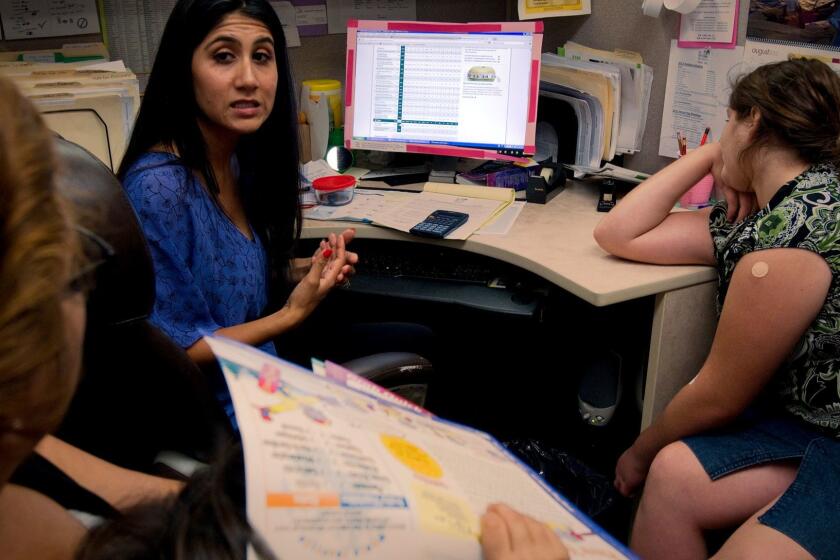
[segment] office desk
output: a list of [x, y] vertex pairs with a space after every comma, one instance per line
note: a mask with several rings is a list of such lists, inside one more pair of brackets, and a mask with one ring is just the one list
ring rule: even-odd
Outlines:
[[[642, 419], [642, 427], [646, 427], [681, 387], [697, 373], [708, 351], [715, 328], [714, 298], [716, 273], [713, 268], [704, 266], [661, 266], [629, 262], [607, 255], [595, 242], [591, 234], [602, 215], [596, 211], [597, 192], [593, 185], [570, 180], [565, 189], [545, 205], [527, 204], [509, 233], [505, 236], [476, 234], [463, 241], [431, 241], [393, 230], [362, 224], [355, 224], [358, 238], [407, 241], [414, 243], [438, 243], [495, 258], [530, 271], [570, 293], [595, 306], [605, 306], [645, 296], [655, 296]], [[353, 225], [348, 223], [304, 220], [302, 238], [318, 238]]]

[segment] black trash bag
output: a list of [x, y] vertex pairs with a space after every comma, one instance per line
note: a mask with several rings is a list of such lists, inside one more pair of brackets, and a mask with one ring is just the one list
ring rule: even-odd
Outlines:
[[545, 481], [582, 512], [594, 519], [609, 512], [616, 503], [620, 496], [613, 486], [612, 479], [594, 470], [568, 452], [549, 447], [536, 440], [527, 439], [502, 442], [506, 448], [541, 476]]

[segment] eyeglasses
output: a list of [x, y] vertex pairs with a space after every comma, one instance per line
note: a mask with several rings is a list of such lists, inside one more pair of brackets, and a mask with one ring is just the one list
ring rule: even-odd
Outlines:
[[73, 275], [67, 285], [67, 291], [71, 293], [80, 293], [89, 294], [95, 285], [96, 275], [97, 270], [112, 259], [115, 254], [113, 247], [100, 236], [77, 224], [74, 228], [78, 234], [82, 245], [82, 252], [84, 256], [84, 261]]

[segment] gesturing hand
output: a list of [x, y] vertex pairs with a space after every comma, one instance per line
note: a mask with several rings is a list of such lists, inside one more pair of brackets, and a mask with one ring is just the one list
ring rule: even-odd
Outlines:
[[333, 287], [341, 280], [347, 279], [353, 272], [353, 265], [359, 258], [353, 253], [348, 253], [345, 248], [345, 236], [332, 234], [327, 241], [322, 241], [321, 245], [312, 258], [312, 263], [310, 269], [297, 285], [288, 298], [286, 305], [294, 313], [297, 320], [301, 321], [309, 315]]
[[558, 536], [546, 525], [503, 504], [492, 504], [481, 519], [481, 543], [484, 560], [569, 560], [568, 552]]
[[[339, 285], [346, 284], [355, 273], [355, 264], [358, 263], [359, 258], [356, 252], [346, 251], [345, 264], [340, 267], [336, 282]], [[321, 242], [320, 250], [323, 251], [327, 249], [335, 249], [335, 244], [337, 240], [337, 236], [331, 234], [329, 238]], [[355, 237], [355, 229], [350, 228], [343, 231], [340, 236], [343, 240], [346, 247]], [[332, 260], [325, 269], [324, 274], [331, 272], [331, 266], [336, 266]]]

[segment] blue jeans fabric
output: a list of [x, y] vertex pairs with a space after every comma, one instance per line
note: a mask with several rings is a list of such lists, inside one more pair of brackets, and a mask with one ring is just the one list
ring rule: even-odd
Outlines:
[[840, 558], [840, 441], [802, 422], [783, 411], [773, 413], [751, 410], [730, 427], [683, 439], [713, 481], [739, 470], [784, 460], [800, 460], [795, 480], [771, 508], [758, 518], [759, 522], [784, 534], [796, 542], [819, 560]]

